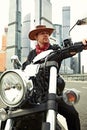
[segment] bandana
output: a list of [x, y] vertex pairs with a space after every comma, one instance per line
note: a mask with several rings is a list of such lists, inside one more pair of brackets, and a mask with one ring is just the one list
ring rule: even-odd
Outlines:
[[40, 47], [38, 43], [36, 46], [36, 51], [37, 55], [42, 52], [47, 50], [49, 48], [50, 44], [48, 43], [46, 44], [42, 47]]

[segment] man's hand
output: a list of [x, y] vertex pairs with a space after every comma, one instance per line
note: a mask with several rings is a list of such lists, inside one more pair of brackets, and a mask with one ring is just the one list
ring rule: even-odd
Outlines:
[[82, 44], [83, 42], [84, 48], [84, 50], [87, 50], [87, 39], [83, 39]]

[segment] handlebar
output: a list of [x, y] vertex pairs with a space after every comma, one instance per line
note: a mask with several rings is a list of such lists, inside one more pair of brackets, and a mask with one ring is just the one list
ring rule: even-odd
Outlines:
[[[76, 53], [81, 52], [84, 48], [85, 50], [86, 45], [82, 45], [84, 44], [81, 42], [79, 42], [73, 43], [71, 39], [69, 38], [70, 39], [65, 39], [63, 42], [63, 48], [62, 48], [57, 44], [53, 44], [55, 45], [51, 46], [51, 51], [49, 50], [46, 51], [41, 53], [41, 54], [38, 55], [40, 56], [36, 56], [32, 62], [34, 64], [40, 63], [40, 64], [49, 60], [53, 61], [51, 60], [58, 62], [58, 61], [62, 61], [62, 60], [67, 58], [70, 57], [74, 56]], [[50, 59], [51, 58], [53, 59]], [[55, 60], [56, 59], [58, 60]]]
[[76, 42], [76, 43], [69, 45], [71, 46], [64, 47], [60, 49], [59, 48], [56, 50], [55, 50], [52, 52], [44, 59], [42, 60], [45, 61], [43, 60], [48, 61], [49, 60], [50, 62], [51, 59], [54, 60], [56, 59], [56, 61], [62, 60], [67, 58], [70, 57], [71, 57], [77, 53], [82, 51], [85, 47], [82, 43], [83, 42]]
[[75, 43], [70, 46], [62, 48], [61, 51], [61, 52], [65, 53], [64, 52], [66, 53], [67, 52], [76, 52], [77, 53], [82, 51], [85, 47], [82, 43], [83, 42], [79, 42]]
[[35, 58], [38, 60], [34, 60], [33, 63], [34, 64], [38, 64], [39, 63], [40, 64], [45, 62], [46, 63], [48, 61], [55, 61], [59, 63], [59, 60], [61, 63], [62, 60], [67, 58], [71, 57], [77, 53], [83, 51], [81, 50], [85, 49], [85, 46], [81, 43], [83, 42], [75, 42], [77, 43], [72, 44], [74, 43], [69, 43], [68, 46], [64, 46], [63, 48], [60, 48], [57, 44], [53, 46], [51, 50], [49, 50], [49, 53], [48, 50], [47, 51], [48, 53], [44, 52], [42, 53], [44, 54], [39, 54], [39, 58], [37, 55], [38, 58]]

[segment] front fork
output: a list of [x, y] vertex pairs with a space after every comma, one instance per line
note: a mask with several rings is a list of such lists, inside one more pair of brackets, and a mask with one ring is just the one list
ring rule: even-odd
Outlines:
[[[13, 130], [13, 119], [7, 119], [7, 121], [5, 122], [0, 121], [0, 130]], [[5, 123], [5, 124], [4, 125], [4, 123]]]
[[[49, 83], [49, 87], [48, 102], [48, 106], [46, 107], [48, 107], [46, 119], [46, 123], [43, 123], [43, 125], [42, 130], [55, 130], [56, 126], [56, 92], [57, 88], [56, 90], [57, 82], [57, 68], [54, 66], [53, 65], [50, 69], [50, 74]], [[6, 122], [5, 129], [3, 130], [12, 130], [13, 124], [13, 120], [12, 119], [8, 119]]]
[[56, 90], [57, 82], [57, 68], [54, 66], [53, 65], [50, 69], [50, 75], [49, 84], [49, 88], [48, 103], [48, 108], [46, 120], [46, 123], [50, 124], [49, 125], [48, 129], [45, 130], [55, 130], [56, 126], [56, 94], [57, 88]]

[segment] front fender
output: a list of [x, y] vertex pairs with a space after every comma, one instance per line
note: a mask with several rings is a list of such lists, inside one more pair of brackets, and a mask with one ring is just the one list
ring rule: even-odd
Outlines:
[[58, 114], [57, 117], [58, 124], [60, 125], [63, 130], [68, 130], [68, 129], [65, 117], [61, 116], [63, 115]]

